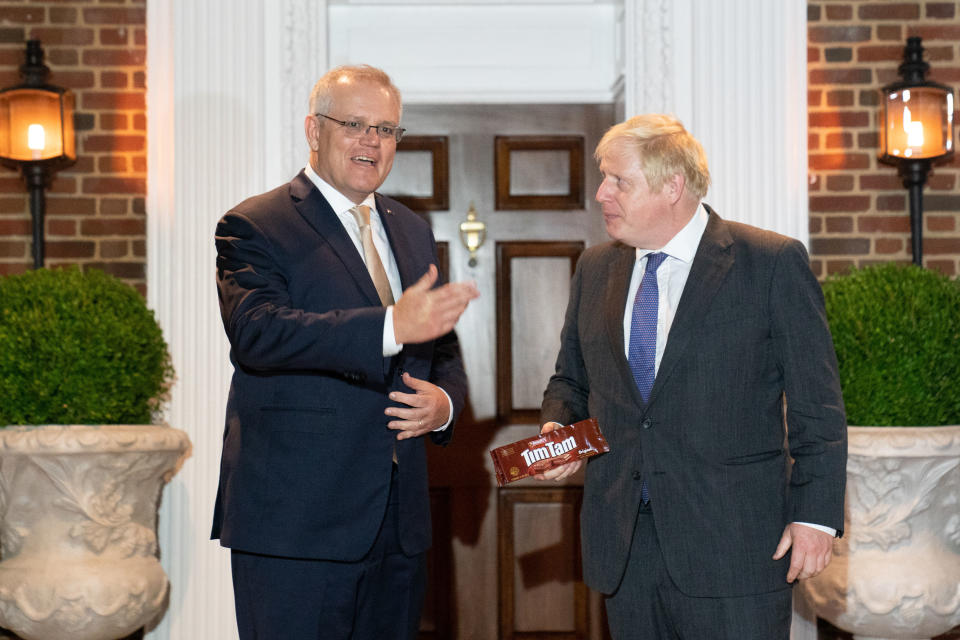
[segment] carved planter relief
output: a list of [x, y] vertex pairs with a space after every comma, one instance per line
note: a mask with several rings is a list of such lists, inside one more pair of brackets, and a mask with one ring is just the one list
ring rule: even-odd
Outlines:
[[126, 636], [163, 615], [169, 582], [158, 560], [156, 521], [162, 487], [176, 472], [191, 449], [186, 433], [166, 426], [130, 425], [79, 426], [54, 425], [34, 427], [8, 427], [0, 430], [0, 540], [3, 544], [0, 565], [0, 624], [26, 640], [65, 638], [76, 640], [112, 640]]
[[818, 616], [862, 639], [927, 639], [945, 632], [960, 624], [960, 426], [936, 427], [850, 427], [845, 533], [835, 546], [834, 560], [820, 576], [804, 583], [806, 594]]

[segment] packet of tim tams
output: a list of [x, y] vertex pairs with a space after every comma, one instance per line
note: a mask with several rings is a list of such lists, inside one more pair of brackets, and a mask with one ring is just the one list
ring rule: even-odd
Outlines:
[[499, 486], [537, 474], [563, 464], [609, 451], [609, 446], [600, 430], [596, 418], [591, 418], [569, 425], [557, 428], [550, 432], [528, 438], [506, 445], [492, 449], [490, 452]]

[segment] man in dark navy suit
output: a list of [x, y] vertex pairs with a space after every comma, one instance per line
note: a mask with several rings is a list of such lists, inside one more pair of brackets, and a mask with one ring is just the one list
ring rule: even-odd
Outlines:
[[425, 586], [425, 554], [431, 543], [425, 437], [446, 445], [464, 401], [467, 383], [453, 326], [478, 291], [471, 282], [438, 285], [436, 244], [428, 224], [404, 206], [375, 192], [388, 175], [402, 134], [400, 93], [384, 72], [366, 65], [337, 68], [327, 73], [313, 89], [304, 128], [310, 148], [310, 163], [289, 183], [238, 204], [221, 219], [216, 229], [217, 279], [222, 316], [235, 369], [228, 400], [219, 486], [211, 535], [231, 550], [235, 601], [240, 639], [406, 639], [416, 637]]

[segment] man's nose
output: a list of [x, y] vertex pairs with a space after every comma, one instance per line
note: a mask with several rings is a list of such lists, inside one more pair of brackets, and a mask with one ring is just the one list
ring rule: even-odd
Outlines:
[[361, 135], [360, 140], [365, 143], [375, 146], [379, 145], [380, 137], [376, 125], [368, 125]]

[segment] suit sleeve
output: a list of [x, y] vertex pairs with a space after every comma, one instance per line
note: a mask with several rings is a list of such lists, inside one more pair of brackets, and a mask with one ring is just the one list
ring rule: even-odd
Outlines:
[[[234, 211], [227, 214], [218, 224], [216, 232], [217, 264], [217, 281], [222, 320], [237, 363], [247, 369], [264, 372], [302, 371], [324, 371], [351, 376], [361, 375], [370, 380], [382, 380], [384, 375], [382, 338], [385, 310], [381, 307], [365, 307], [312, 312], [292, 305], [285, 275], [278, 256], [269, 239], [248, 216]], [[317, 286], [323, 286], [323, 274], [317, 274]]]
[[789, 450], [794, 462], [790, 482], [790, 520], [819, 524], [834, 528], [842, 535], [847, 453], [846, 422], [836, 358], [825, 312], [822, 290], [811, 271], [806, 250], [799, 242], [792, 241], [785, 244], [777, 257], [770, 295], [772, 312], [772, 331], [777, 357], [777, 363], [784, 381]]
[[551, 377], [546, 388], [540, 414], [540, 424], [551, 421], [566, 425], [589, 417], [588, 402], [589, 384], [581, 350], [578, 322], [584, 264], [583, 257], [578, 264], [570, 288], [570, 295], [561, 336], [561, 342], [554, 373]]

